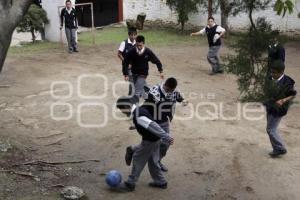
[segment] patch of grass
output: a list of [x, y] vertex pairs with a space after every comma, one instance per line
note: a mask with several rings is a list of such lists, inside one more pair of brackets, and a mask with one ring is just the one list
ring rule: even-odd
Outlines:
[[[167, 45], [190, 44], [198, 44], [206, 41], [206, 37], [191, 37], [187, 34], [182, 34], [175, 30], [166, 29], [164, 30], [147, 30], [139, 31], [139, 34], [144, 35], [146, 39], [146, 43], [152, 45], [159, 45], [163, 46]], [[127, 33], [127, 29], [123, 27], [119, 28], [108, 27], [101, 30], [95, 31], [95, 41], [97, 45], [102, 44], [117, 44], [119, 43], [128, 37]], [[84, 32], [79, 35], [79, 41], [81, 44], [88, 45], [92, 43], [92, 32]]]
[[14, 46], [9, 49], [8, 54], [9, 55], [11, 56], [23, 54], [27, 55], [34, 54], [51, 50], [59, 48], [59, 44], [58, 43], [48, 42], [36, 42], [34, 43], [24, 43], [20, 45], [22, 46]]

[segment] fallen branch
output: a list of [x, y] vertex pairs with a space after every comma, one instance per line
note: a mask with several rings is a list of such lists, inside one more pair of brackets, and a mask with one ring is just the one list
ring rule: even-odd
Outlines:
[[53, 162], [39, 160], [26, 162], [25, 163], [17, 164], [16, 164], [12, 166], [28, 165], [56, 165], [71, 164], [75, 164], [87, 162], [100, 162], [100, 160], [92, 159], [88, 160], [85, 160], [71, 161]]
[[0, 172], [7, 173], [11, 173], [22, 176], [34, 178], [34, 179], [39, 177], [36, 177], [38, 176], [33, 175], [30, 173], [23, 172], [11, 170], [0, 170]]
[[10, 88], [10, 85], [0, 85], [0, 88]]
[[35, 138], [39, 139], [43, 139], [52, 137], [64, 134], [65, 133], [62, 132], [58, 133], [52, 134], [45, 136], [41, 136]]
[[67, 138], [61, 138], [56, 141], [48, 144], [43, 145], [45, 146], [49, 146], [58, 144], [63, 140]]

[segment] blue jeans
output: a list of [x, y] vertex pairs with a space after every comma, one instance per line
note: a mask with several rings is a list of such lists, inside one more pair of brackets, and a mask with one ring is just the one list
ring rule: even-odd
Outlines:
[[267, 114], [267, 126], [266, 130], [269, 136], [270, 140], [272, 146], [274, 151], [279, 151], [286, 150], [285, 146], [281, 137], [280, 138], [280, 134], [278, 131], [278, 127], [280, 122], [282, 118], [283, 117], [277, 117], [270, 114]]

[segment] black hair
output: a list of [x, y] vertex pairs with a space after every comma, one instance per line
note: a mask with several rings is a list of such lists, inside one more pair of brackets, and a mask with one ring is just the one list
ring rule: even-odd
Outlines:
[[283, 61], [281, 60], [275, 60], [273, 61], [272, 61], [270, 66], [271, 70], [274, 70], [280, 72], [284, 72], [285, 68], [285, 65]]
[[136, 41], [137, 43], [141, 43], [141, 42], [145, 43], [145, 37], [141, 35], [139, 35], [138, 37], [137, 35]]
[[71, 0], [66, 0], [65, 3], [65, 4], [70, 3], [72, 3]]
[[129, 28], [128, 31], [128, 35], [135, 34], [137, 34], [137, 29], [135, 28]]
[[209, 18], [208, 16], [208, 20], [212, 19], [213, 20], [215, 21], [214, 17], [210, 16]]
[[171, 77], [172, 78], [168, 78], [165, 82], [165, 85], [171, 89], [176, 89], [177, 85], [177, 80], [175, 78]]

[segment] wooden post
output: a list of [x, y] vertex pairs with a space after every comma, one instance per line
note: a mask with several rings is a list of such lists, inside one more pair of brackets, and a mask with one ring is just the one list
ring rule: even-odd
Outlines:
[[123, 0], [118, 0], [118, 22], [122, 22], [123, 20]]
[[91, 13], [92, 27], [92, 31], [91, 29], [92, 33], [92, 41], [94, 45], [96, 43], [95, 38], [95, 34], [94, 19], [94, 14], [93, 3], [91, 3]]
[[208, 0], [208, 17], [212, 17], [212, 0]]

